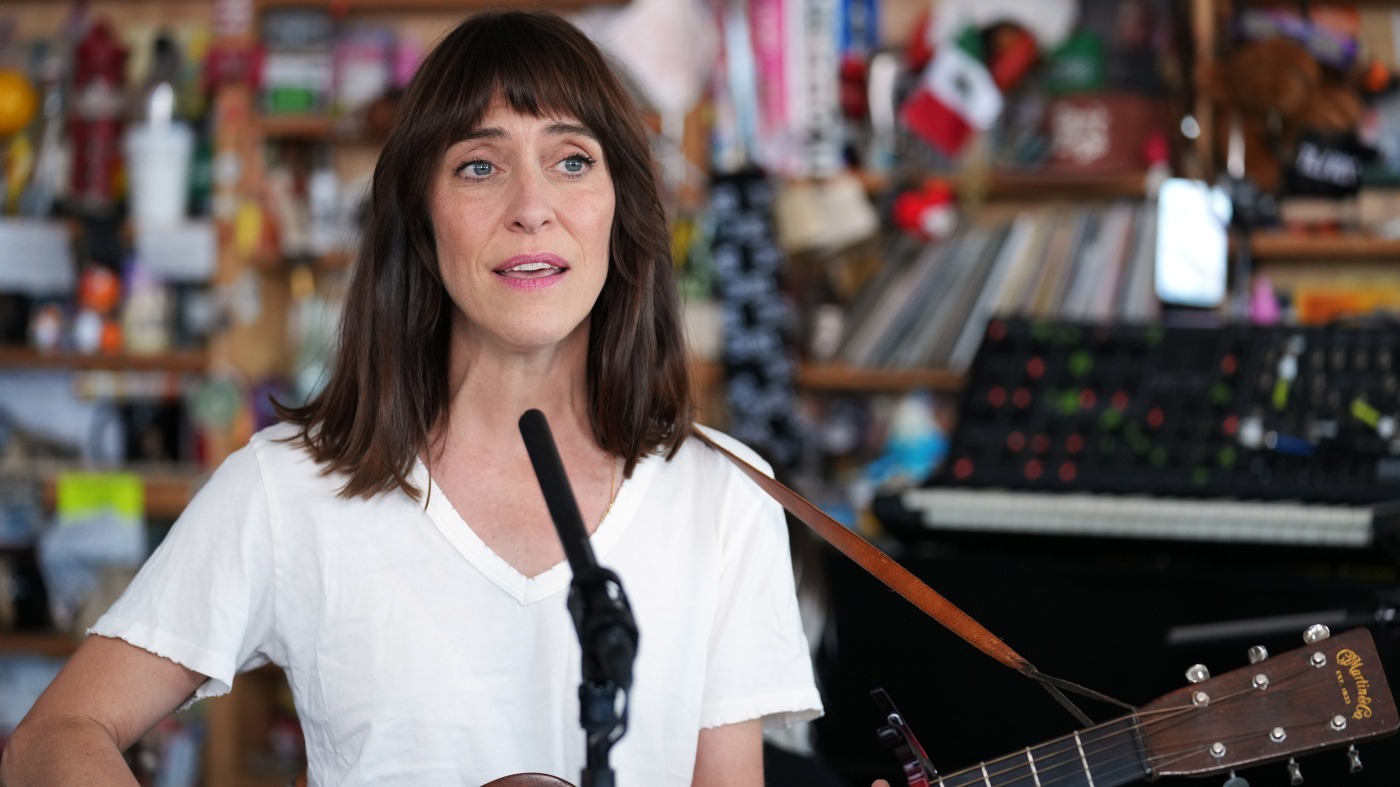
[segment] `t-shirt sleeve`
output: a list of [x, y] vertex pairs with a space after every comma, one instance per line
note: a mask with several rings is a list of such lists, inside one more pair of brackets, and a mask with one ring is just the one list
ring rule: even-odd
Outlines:
[[[711, 727], [762, 717], [766, 728], [777, 728], [816, 718], [824, 711], [814, 678], [810, 649], [801, 625], [783, 508], [755, 484], [732, 467], [726, 466], [725, 512], [721, 519], [721, 586], [711, 644], [700, 726]], [[717, 460], [727, 466], [730, 462], [714, 453]], [[752, 462], [766, 468], [754, 455]]]
[[120, 639], [175, 662], [210, 678], [196, 690], [193, 700], [228, 693], [235, 674], [273, 661], [275, 570], [267, 494], [254, 445], [236, 451], [212, 474], [118, 600], [90, 629], [88, 633]]

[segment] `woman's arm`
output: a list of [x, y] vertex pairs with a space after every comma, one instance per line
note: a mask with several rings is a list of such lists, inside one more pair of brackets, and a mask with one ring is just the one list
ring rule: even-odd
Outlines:
[[700, 730], [692, 787], [761, 787], [763, 780], [762, 723], [761, 718], [748, 721]]
[[38, 787], [50, 785], [137, 785], [121, 753], [190, 697], [206, 677], [166, 659], [117, 639], [90, 635], [77, 650], [16, 729], [0, 758], [0, 783], [8, 787]]

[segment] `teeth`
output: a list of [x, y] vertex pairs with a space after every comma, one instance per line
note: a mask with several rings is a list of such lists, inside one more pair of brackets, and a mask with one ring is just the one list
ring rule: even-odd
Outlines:
[[554, 266], [540, 262], [534, 262], [532, 263], [526, 263], [515, 266], [509, 269], [510, 271], [529, 272], [554, 269]]

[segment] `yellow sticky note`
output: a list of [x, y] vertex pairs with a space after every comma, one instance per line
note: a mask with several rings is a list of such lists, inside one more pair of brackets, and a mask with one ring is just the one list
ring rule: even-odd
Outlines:
[[65, 472], [56, 479], [56, 509], [61, 519], [78, 520], [100, 511], [111, 511], [122, 517], [138, 521], [144, 516], [144, 483], [138, 474], [126, 472]]

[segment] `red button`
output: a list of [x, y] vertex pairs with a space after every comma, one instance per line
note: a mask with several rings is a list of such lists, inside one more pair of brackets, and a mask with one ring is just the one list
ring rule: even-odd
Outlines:
[[956, 461], [953, 468], [955, 477], [960, 480], [964, 480], [968, 478], [972, 475], [974, 468], [974, 464], [969, 458], [963, 457]]

